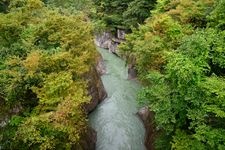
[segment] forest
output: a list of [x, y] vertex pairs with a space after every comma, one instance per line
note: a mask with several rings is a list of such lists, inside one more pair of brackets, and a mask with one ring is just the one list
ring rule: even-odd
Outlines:
[[87, 94], [87, 82], [83, 75], [88, 72], [90, 68], [95, 62], [96, 53], [92, 35], [92, 28], [85, 15], [74, 8], [71, 9], [65, 5], [65, 9], [59, 9], [57, 6], [60, 1], [51, 1], [44, 3], [38, 0], [13, 0], [8, 3], [1, 2], [7, 7], [2, 7], [0, 17], [0, 67], [1, 115], [12, 110], [16, 110], [20, 112], [12, 117], [7, 126], [2, 129], [0, 138], [1, 144], [1, 149], [56, 149], [72, 149], [80, 147], [80, 139], [86, 131], [87, 125], [86, 115], [82, 107], [83, 103], [89, 102], [90, 98]]
[[225, 0], [158, 0], [154, 8], [151, 12], [151, 17], [145, 20], [145, 24], [133, 29], [131, 34], [126, 37], [127, 41], [120, 45], [120, 50], [126, 57], [128, 62], [135, 58], [136, 67], [140, 79], [145, 84], [145, 88], [139, 93], [139, 101], [149, 106], [150, 110], [154, 112], [154, 119], [158, 133], [155, 145], [156, 149], [194, 149], [198, 150], [203, 149], [225, 149], [225, 128], [224, 124], [225, 118], [225, 86], [224, 82], [225, 68], [225, 38], [224, 34], [225, 24]]
[[225, 0], [67, 0], [63, 1], [57, 0], [0, 0], [0, 118], [12, 111], [16, 112], [5, 125], [0, 124], [0, 149], [39, 149], [43, 150], [52, 149], [73, 149], [82, 150], [82, 139], [87, 131], [88, 125], [88, 115], [83, 108], [84, 104], [89, 102], [91, 98], [88, 92], [86, 75], [96, 63], [96, 59], [99, 55], [94, 44], [94, 34], [108, 31], [115, 34], [117, 29], [122, 29], [126, 31], [126, 40], [121, 43], [118, 48], [118, 54], [128, 63], [136, 67], [138, 79], [144, 87], [139, 92], [137, 101], [142, 105], [148, 106], [149, 110], [154, 114], [155, 137], [154, 148], [161, 150], [173, 149], [180, 150], [225, 150], [225, 34]]

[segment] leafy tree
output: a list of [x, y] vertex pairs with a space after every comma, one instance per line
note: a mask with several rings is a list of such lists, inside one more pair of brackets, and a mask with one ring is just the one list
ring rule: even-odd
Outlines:
[[72, 11], [73, 13], [84, 12], [86, 14], [90, 14], [93, 8], [93, 5], [91, 0], [63, 0], [65, 1], [59, 0], [45, 0], [45, 3], [49, 6], [51, 7], [62, 8], [61, 10], [63, 11], [64, 9], [68, 9]]
[[153, 16], [147, 19], [146, 23], [135, 30], [125, 38], [127, 39], [120, 47], [120, 51], [129, 63], [135, 64], [140, 78], [144, 82], [146, 86], [139, 94], [139, 100], [149, 106], [150, 110], [154, 112], [154, 119], [157, 129], [160, 133], [155, 144], [157, 149], [224, 149], [225, 143], [224, 135], [225, 127], [223, 124], [225, 111], [224, 104], [224, 77], [225, 73], [224, 64], [224, 43], [223, 12], [224, 2], [212, 0], [204, 1], [203, 0], [191, 1], [159, 0], [155, 8], [152, 12]]
[[137, 27], [138, 24], [142, 24], [145, 20], [145, 19], [149, 17], [150, 13], [150, 9], [151, 11], [154, 7], [156, 2], [155, 0], [135, 0], [131, 2], [130, 2], [126, 11], [123, 12], [123, 21], [124, 26], [127, 26], [128, 28], [133, 26], [136, 27]]
[[6, 13], [8, 8], [9, 2], [8, 0], [1, 0], [0, 3], [0, 14], [1, 12]]
[[81, 149], [80, 140], [85, 136], [87, 129], [86, 115], [83, 109], [83, 104], [89, 102], [90, 98], [87, 94], [87, 80], [83, 77], [91, 68], [95, 63], [95, 59], [96, 53], [92, 35], [92, 29], [90, 24], [82, 14], [70, 15], [62, 13], [58, 10], [50, 9], [45, 6], [43, 2], [35, 0], [16, 0], [10, 1], [9, 12], [6, 14], [0, 14], [0, 46], [0, 86], [2, 99], [4, 102], [4, 107], [6, 112], [18, 107], [21, 112], [16, 116], [11, 118], [8, 125], [0, 129], [1, 137], [0, 148], [6, 149]]
[[173, 138], [172, 145], [173, 149], [219, 149], [223, 147], [225, 141], [223, 137], [225, 129], [222, 123], [224, 119], [224, 109], [223, 105], [224, 101], [223, 97], [224, 93], [223, 85], [221, 85], [224, 79], [216, 76], [213, 74], [208, 77], [208, 72], [213, 71], [209, 63], [212, 55], [218, 46], [211, 42], [218, 35], [210, 36], [208, 32], [212, 32], [211, 30], [204, 32], [199, 32], [191, 36], [186, 38], [176, 52], [172, 53], [166, 66], [165, 75], [156, 72], [150, 73], [147, 77], [151, 84], [151, 86], [147, 88], [141, 93], [140, 97], [146, 104], [146, 99], [151, 109], [155, 114], [155, 120], [158, 128], [171, 135], [171, 142]]
[[185, 31], [186, 33], [185, 29], [182, 29], [181, 25], [173, 19], [168, 15], [164, 14], [160, 15], [158, 15], [154, 16], [152, 20], [147, 20], [145, 25], [141, 26], [138, 30], [134, 30], [134, 32], [126, 37], [126, 42], [121, 44], [120, 47], [120, 52], [125, 55], [126, 55], [128, 62], [128, 63], [133, 60], [132, 56], [136, 56], [136, 62], [138, 71], [141, 76], [146, 75], [148, 71], [153, 69], [160, 70], [162, 69], [164, 64], [166, 60], [163, 56], [167, 51], [171, 50], [178, 45], [179, 45], [179, 40], [183, 35]]
[[223, 30], [225, 29], [225, 23], [224, 18], [225, 14], [223, 10], [224, 10], [225, 4], [225, 2], [223, 0], [220, 0], [216, 1], [216, 2], [214, 6], [215, 7], [213, 11], [211, 13], [208, 18], [210, 20], [210, 24], [211, 26], [215, 26], [220, 29]]
[[134, 0], [116, 0], [112, 1], [106, 0], [94, 0], [94, 3], [96, 7], [96, 19], [98, 19], [102, 20], [106, 24], [109, 29], [113, 30], [116, 28], [121, 28], [130, 29], [132, 26], [137, 28], [138, 24], [143, 23], [146, 18], [150, 16], [150, 10], [152, 10], [153, 9], [155, 4], [155, 0], [148, 1]]

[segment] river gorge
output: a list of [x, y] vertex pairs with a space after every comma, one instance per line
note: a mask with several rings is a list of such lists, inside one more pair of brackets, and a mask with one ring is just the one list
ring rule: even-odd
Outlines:
[[128, 69], [125, 64], [125, 62], [118, 57], [108, 52], [107, 50], [98, 48], [104, 60], [106, 67], [106, 73], [102, 76], [102, 80], [106, 90], [108, 97], [89, 115], [90, 125], [96, 130], [97, 134], [97, 138], [96, 149], [99, 150], [145, 150], [144, 142], [145, 130], [143, 124], [136, 114], [139, 108], [138, 103], [136, 100], [137, 93], [140, 88], [140, 84], [134, 80], [128, 80]]

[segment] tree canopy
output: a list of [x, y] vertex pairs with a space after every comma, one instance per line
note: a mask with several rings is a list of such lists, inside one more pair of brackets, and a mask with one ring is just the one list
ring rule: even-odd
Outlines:
[[93, 0], [94, 3], [96, 7], [96, 11], [95, 18], [102, 21], [102, 22], [106, 24], [106, 27], [112, 30], [116, 28], [120, 28], [129, 29], [133, 27], [138, 27], [138, 24], [143, 23], [146, 18], [150, 16], [150, 10], [152, 10], [153, 9], [156, 2], [155, 0], [112, 0], [114, 1], [106, 0]]
[[135, 58], [136, 69], [138, 70], [139, 78], [144, 82], [146, 86], [139, 94], [139, 100], [143, 103], [148, 105], [150, 109], [155, 114], [154, 119], [159, 134], [155, 145], [157, 149], [225, 149], [225, 128], [224, 123], [225, 105], [224, 77], [225, 73], [224, 56], [225, 51], [224, 26], [224, 0], [182, 0], [178, 1], [174, 0], [158, 0], [155, 8], [152, 12], [152, 17], [148, 18], [145, 23], [126, 37], [127, 41], [120, 45], [120, 52], [126, 57], [128, 62], [132, 62]]
[[40, 0], [11, 0], [6, 13], [0, 13], [0, 86], [2, 106], [1, 115], [15, 109], [19, 109], [20, 113], [13, 116], [5, 127], [1, 128], [0, 143], [1, 149], [81, 149], [80, 141], [87, 130], [87, 124], [86, 115], [83, 109], [83, 104], [89, 102], [90, 98], [87, 92], [87, 80], [83, 77], [91, 68], [95, 63], [96, 52], [93, 40], [92, 32], [92, 28], [85, 15], [80, 14], [70, 14], [55, 8], [50, 8]]
[[155, 149], [175, 149], [179, 150], [188, 149], [198, 150], [225, 149], [225, 67], [225, 0], [92, 0], [67, 0], [63, 1], [57, 0], [0, 0], [0, 117], [8, 113], [17, 112], [14, 116], [9, 119], [8, 124], [0, 128], [0, 149], [81, 149], [81, 140], [87, 130], [87, 117], [82, 105], [90, 101], [87, 89], [88, 80], [84, 77], [95, 63], [96, 52], [93, 40], [93, 28], [89, 20], [93, 19], [99, 29], [105, 26], [108, 30], [115, 31], [118, 27], [132, 32], [126, 36], [126, 40], [119, 47], [119, 51], [129, 64], [135, 65], [140, 80], [145, 87], [139, 92], [139, 101], [147, 105], [154, 114], [154, 123], [158, 132], [157, 139], [155, 143]]

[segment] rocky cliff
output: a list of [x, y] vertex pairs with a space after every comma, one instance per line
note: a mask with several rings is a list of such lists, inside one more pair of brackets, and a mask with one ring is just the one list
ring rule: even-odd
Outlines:
[[154, 122], [153, 120], [154, 116], [153, 112], [150, 111], [147, 106], [142, 108], [137, 112], [139, 113], [137, 113], [141, 120], [142, 120], [146, 130], [145, 137], [145, 145], [147, 150], [154, 150], [154, 143], [156, 136], [157, 132], [155, 128]]
[[101, 75], [103, 75], [106, 71], [104, 64], [104, 63], [101, 56], [99, 55], [97, 59], [97, 61], [96, 66], [92, 67], [89, 73], [87, 73], [86, 78], [88, 81], [88, 90], [90, 97], [91, 95], [91, 99], [90, 103], [86, 104], [84, 106], [87, 113], [89, 113], [93, 111], [101, 101], [102, 101], [107, 97], [107, 93], [106, 92], [103, 84], [101, 79]]
[[[106, 69], [102, 58], [100, 54], [97, 59], [97, 61], [96, 66], [93, 66], [90, 71], [86, 76], [85, 78], [88, 80], [88, 90], [90, 97], [91, 95], [91, 99], [90, 103], [84, 105], [84, 108], [87, 114], [88, 114], [94, 110], [100, 102], [102, 102], [107, 96], [104, 86], [101, 79], [101, 75], [103, 75], [106, 71]], [[81, 149], [84, 150], [95, 150], [95, 146], [97, 141], [97, 134], [95, 130], [90, 127], [88, 127], [87, 131], [83, 136], [81, 139]]]
[[118, 46], [121, 42], [125, 40], [125, 36], [126, 34], [125, 30], [119, 29], [118, 28], [116, 34], [112, 34], [111, 32], [107, 31], [104, 32], [100, 34], [97, 34], [95, 38], [95, 43], [98, 47], [108, 49], [110, 53], [119, 54], [117, 53], [118, 49]]
[[[119, 56], [118, 51], [118, 46], [121, 42], [125, 41], [125, 38], [126, 34], [125, 30], [121, 29], [117, 29], [117, 31], [115, 35], [108, 31], [106, 31], [100, 34], [97, 34], [95, 37], [95, 42], [96, 46], [100, 47], [101, 48], [108, 49], [109, 51], [110, 52], [118, 56]], [[135, 67], [135, 62], [128, 64], [128, 79], [133, 79], [137, 78], [137, 71]]]

